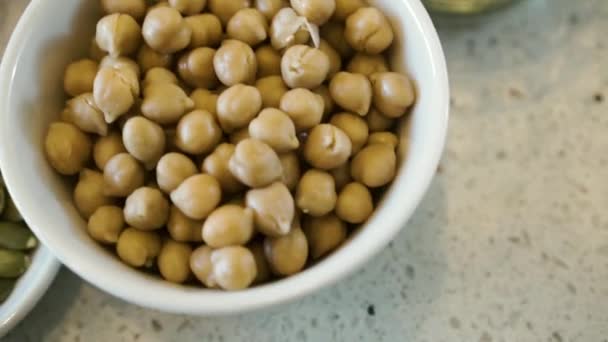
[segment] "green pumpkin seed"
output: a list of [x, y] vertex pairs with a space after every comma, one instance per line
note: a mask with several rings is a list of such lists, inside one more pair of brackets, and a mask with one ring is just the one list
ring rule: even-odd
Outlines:
[[10, 222], [0, 222], [0, 247], [15, 250], [26, 250], [34, 248], [37, 244], [37, 240], [30, 230], [22, 224]]
[[15, 251], [4, 249], [0, 249], [0, 278], [16, 278], [23, 274], [26, 270], [30, 264], [30, 260], [29, 256], [24, 253], [19, 251]]

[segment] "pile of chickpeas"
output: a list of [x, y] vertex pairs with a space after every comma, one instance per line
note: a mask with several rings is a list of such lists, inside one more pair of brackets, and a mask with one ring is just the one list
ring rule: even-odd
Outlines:
[[68, 64], [64, 78], [64, 90], [70, 97], [59, 119], [49, 126], [44, 146], [49, 163], [59, 174], [78, 177], [73, 193], [74, 205], [86, 221], [91, 238], [113, 249], [126, 265], [157, 273], [172, 283], [199, 282], [211, 289], [238, 290], [299, 272], [341, 246], [353, 228], [364, 223], [372, 214], [379, 195], [396, 176], [398, 138], [392, 130], [415, 102], [415, 90], [408, 76], [390, 71], [384, 54], [394, 40], [392, 28], [383, 13], [360, 0], [170, 0], [164, 3], [139, 0], [100, 0], [105, 14], [98, 22], [89, 57]]

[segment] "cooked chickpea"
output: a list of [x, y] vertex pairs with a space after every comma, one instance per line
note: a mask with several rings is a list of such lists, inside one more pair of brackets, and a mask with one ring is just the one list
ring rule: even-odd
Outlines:
[[202, 12], [205, 7], [207, 0], [168, 0], [170, 6], [174, 8], [184, 15], [194, 15]]
[[317, 259], [328, 254], [337, 248], [346, 240], [347, 232], [346, 224], [333, 214], [320, 217], [312, 217], [306, 220], [304, 224], [304, 231], [309, 245], [312, 258]]
[[[351, 174], [353, 179], [371, 188], [380, 187], [386, 185], [394, 179], [396, 172], [396, 155], [393, 147], [386, 144], [373, 144], [367, 146], [357, 153], [353, 159], [351, 165]], [[376, 167], [381, 164], [383, 167]]]
[[134, 18], [127, 14], [114, 13], [105, 16], [97, 22], [96, 33], [96, 40], [99, 47], [113, 56], [128, 55], [134, 53], [139, 48], [141, 41], [141, 28]]
[[123, 128], [123, 143], [127, 151], [138, 160], [146, 165], [148, 169], [153, 169], [158, 161], [164, 153], [165, 147], [165, 135], [161, 126], [141, 116], [136, 116], [129, 119], [125, 124]]
[[83, 169], [80, 173], [78, 182], [73, 193], [74, 204], [83, 218], [88, 219], [99, 207], [112, 204], [113, 200], [104, 194], [104, 180], [103, 175], [99, 172], [87, 169]]
[[133, 105], [140, 94], [139, 81], [136, 74], [129, 69], [121, 68], [103, 67], [98, 72], [95, 78], [93, 89], [94, 100], [97, 107], [104, 112], [104, 117], [107, 123], [112, 123], [120, 116], [127, 113]]
[[283, 8], [289, 6], [288, 0], [255, 0], [255, 8], [263, 14], [267, 20], [271, 21], [276, 14]]
[[244, 289], [251, 285], [255, 278], [257, 273], [255, 260], [253, 254], [247, 248], [239, 246], [233, 246], [220, 248], [214, 250], [207, 246], [201, 246], [192, 253], [190, 261], [190, 267], [197, 278], [206, 286], [210, 288], [214, 288], [218, 287], [227, 290], [232, 291]]
[[368, 140], [368, 144], [372, 144], [379, 143], [387, 144], [396, 149], [399, 144], [399, 140], [397, 136], [393, 133], [391, 132], [375, 132], [370, 135]]
[[322, 124], [313, 128], [310, 133], [304, 147], [304, 157], [310, 164], [316, 168], [328, 170], [338, 167], [346, 162], [351, 155], [352, 147], [350, 139], [346, 133], [340, 129], [330, 124]]
[[319, 49], [325, 53], [329, 59], [329, 66], [330, 64], [328, 75], [328, 79], [330, 79], [342, 69], [342, 60], [340, 54], [325, 40], [321, 38]]
[[98, 64], [96, 61], [89, 59], [83, 59], [70, 63], [67, 67], [64, 74], [64, 89], [67, 94], [74, 97], [84, 93], [89, 93], [93, 91], [93, 84], [98, 68]]
[[359, 224], [365, 222], [371, 215], [374, 208], [372, 196], [368, 188], [360, 183], [352, 182], [345, 186], [339, 194], [336, 206], [336, 215], [341, 219], [352, 224]]
[[145, 90], [145, 96], [141, 105], [141, 111], [144, 116], [153, 121], [160, 124], [169, 124], [177, 122], [188, 111], [194, 107], [194, 103], [182, 89], [176, 84], [156, 82], [147, 86]]
[[171, 206], [167, 225], [167, 230], [173, 240], [181, 242], [202, 242], [202, 237], [201, 228], [203, 224], [203, 220], [194, 220], [188, 217], [184, 214], [174, 205]]
[[164, 155], [159, 161], [156, 167], [156, 180], [160, 189], [166, 193], [170, 193], [174, 190], [186, 179], [196, 174], [198, 170], [193, 161], [188, 157], [180, 153], [171, 152]]
[[289, 90], [283, 80], [281, 76], [275, 75], [258, 79], [255, 85], [262, 97], [263, 108], [279, 108], [281, 99], [285, 93]]
[[99, 68], [111, 67], [117, 69], [127, 69], [136, 75], [138, 80], [141, 74], [141, 70], [139, 66], [135, 61], [130, 58], [123, 56], [119, 56], [115, 57], [110, 55], [103, 57], [99, 64]]
[[344, 38], [355, 50], [371, 54], [379, 54], [386, 50], [392, 43], [394, 36], [391, 25], [383, 13], [376, 8], [370, 7], [364, 7], [357, 10], [346, 19], [346, 24], [344, 34]]
[[217, 118], [217, 104], [219, 95], [215, 94], [210, 91], [206, 89], [200, 89], [200, 88], [193, 91], [190, 95], [190, 99], [193, 101], [195, 110], [201, 110], [206, 111], [210, 113]]
[[372, 100], [372, 87], [367, 77], [363, 75], [345, 72], [338, 72], [331, 81], [329, 87], [330, 93], [334, 102], [344, 109], [358, 114], [364, 117], [369, 111]]
[[218, 17], [222, 23], [222, 24], [226, 25], [229, 21], [238, 11], [242, 9], [251, 7], [251, 0], [233, 0], [229, 1], [223, 0], [208, 0], [208, 7], [209, 11]]
[[198, 47], [184, 54], [178, 61], [177, 70], [181, 78], [191, 87], [204, 88], [215, 88], [219, 82], [217, 77], [213, 69], [213, 59], [216, 51], [214, 49], [206, 47]]
[[192, 248], [189, 244], [171, 240], [167, 240], [163, 245], [159, 253], [157, 260], [158, 269], [162, 277], [166, 280], [173, 283], [184, 283], [189, 277], [191, 272], [190, 267], [190, 259], [192, 252]]
[[145, 75], [144, 79], [142, 82], [142, 89], [144, 89], [144, 95], [147, 93], [146, 90], [151, 85], [159, 83], [164, 84], [171, 84], [178, 85], [179, 81], [177, 77], [173, 72], [168, 69], [161, 67], [155, 67], [148, 70]]
[[318, 49], [304, 45], [294, 45], [286, 50], [281, 61], [281, 69], [283, 78], [286, 84], [292, 88], [304, 88], [313, 89], [321, 85], [327, 77], [330, 66], [330, 62], [328, 56], [322, 51]]
[[242, 141], [237, 144], [234, 152], [229, 162], [229, 168], [232, 174], [241, 182], [251, 187], [264, 187], [276, 181], [281, 179], [282, 173], [281, 163], [277, 154], [270, 146], [256, 139], [249, 138]]
[[127, 152], [122, 142], [122, 138], [119, 134], [115, 133], [111, 133], [106, 136], [100, 137], [95, 143], [93, 149], [93, 157], [96, 165], [98, 169], [103, 170], [107, 162], [114, 156], [120, 153]]
[[278, 237], [267, 237], [264, 242], [264, 248], [266, 257], [273, 273], [282, 276], [288, 276], [297, 273], [303, 269], [306, 263], [308, 256], [308, 243], [304, 234], [300, 228], [293, 228], [287, 235]]
[[108, 160], [104, 167], [103, 171], [105, 190], [104, 189], [105, 195], [117, 197], [127, 197], [135, 190], [144, 185], [145, 179], [145, 172], [143, 168], [134, 157], [127, 153], [118, 153]]
[[125, 222], [124, 221], [122, 208], [115, 206], [108, 206], [110, 205], [97, 208], [88, 220], [87, 231], [92, 238], [97, 241], [104, 244], [115, 244], [117, 241], [124, 227]]
[[167, 68], [171, 66], [173, 59], [171, 54], [167, 54], [158, 52], [153, 49], [146, 44], [142, 44], [137, 55], [137, 63], [144, 73], [153, 68], [158, 67], [163, 68]]
[[222, 131], [211, 113], [200, 110], [195, 110], [185, 115], [179, 122], [177, 126], [177, 133], [175, 142], [177, 147], [184, 152], [195, 155], [208, 153], [214, 149], [220, 142], [222, 138]]
[[372, 107], [370, 111], [366, 117], [366, 119], [370, 132], [374, 132], [383, 131], [389, 130], [394, 124], [394, 120], [383, 115], [376, 109]]
[[392, 72], [373, 73], [370, 77], [371, 84], [373, 89], [374, 105], [381, 113], [390, 118], [397, 118], [403, 116], [407, 110], [415, 102], [415, 94], [414, 87], [410, 79], [403, 74]]
[[131, 16], [137, 20], [141, 19], [145, 15], [146, 9], [146, 4], [145, 0], [101, 0], [101, 4], [102, 8], [106, 14], [110, 14], [119, 13], [126, 14]]
[[264, 251], [264, 246], [262, 241], [255, 241], [247, 246], [251, 252], [255, 260], [257, 273], [255, 278], [254, 283], [257, 284], [263, 283], [270, 279], [271, 275], [270, 271], [270, 267], [266, 258]]
[[242, 83], [249, 84], [255, 80], [257, 69], [257, 64], [255, 54], [250, 46], [238, 40], [224, 40], [222, 44], [215, 54], [213, 61], [214, 69], [217, 76], [222, 83], [227, 86], [233, 86]]
[[175, 9], [170, 7], [158, 7], [148, 11], [143, 23], [142, 34], [145, 41], [151, 48], [161, 53], [174, 53], [187, 47], [190, 43], [192, 35], [192, 31], [190, 27], [179, 12]]
[[331, 21], [321, 27], [320, 32], [321, 37], [325, 40], [341, 55], [343, 59], [347, 59], [351, 57], [354, 53], [353, 48], [349, 45], [344, 36], [345, 32], [345, 28], [343, 24], [335, 21]]
[[197, 220], [201, 220], [207, 217], [217, 206], [221, 202], [222, 192], [219, 182], [213, 177], [207, 174], [198, 174], [185, 179], [170, 195], [173, 204], [183, 212], [189, 218]]
[[81, 171], [89, 160], [91, 153], [91, 142], [89, 137], [73, 124], [61, 122], [55, 122], [50, 125], [45, 140], [45, 150], [47, 159], [53, 168], [59, 173], [65, 175], [74, 175]]
[[236, 130], [247, 126], [258, 114], [262, 106], [262, 98], [258, 89], [254, 87], [241, 84], [237, 84], [223, 91], [218, 98], [217, 107], [217, 117], [222, 128], [225, 132], [230, 133]]
[[314, 42], [318, 44], [318, 30], [317, 26], [309, 23], [304, 17], [300, 17], [290, 6], [279, 10], [272, 20], [269, 33], [272, 47], [277, 50], [281, 50], [299, 44], [307, 44], [311, 37], [311, 33], [314, 37]]
[[362, 74], [368, 77], [373, 74], [377, 72], [385, 72], [390, 71], [386, 60], [384, 56], [380, 54], [375, 55], [371, 55], [363, 53], [357, 53], [350, 61], [347, 67], [347, 72]]
[[254, 231], [253, 211], [248, 208], [244, 208], [238, 205], [228, 204], [215, 209], [207, 218], [202, 227], [202, 232], [203, 240], [209, 247], [216, 248], [238, 245], [244, 245], [252, 238]]
[[248, 127], [245, 127], [233, 132], [229, 135], [229, 140], [232, 144], [236, 145], [243, 140], [251, 138], [248, 131]]
[[323, 106], [323, 113], [322, 118], [326, 118], [327, 117], [332, 113], [334, 112], [334, 103], [329, 91], [329, 88], [325, 85], [321, 85], [321, 86], [313, 90], [314, 93], [322, 97], [324, 105]]
[[254, 189], [247, 192], [245, 200], [247, 207], [254, 211], [254, 220], [256, 228], [262, 233], [268, 236], [273, 236], [273, 237], [286, 235], [290, 232], [295, 213], [295, 207], [293, 198], [286, 186], [282, 183], [276, 182], [264, 188]]
[[337, 197], [334, 180], [331, 174], [319, 170], [311, 169], [304, 173], [298, 184], [295, 199], [297, 207], [305, 214], [316, 217], [325, 215], [332, 212], [335, 206]]
[[117, 242], [116, 249], [119, 258], [127, 264], [133, 267], [152, 267], [154, 260], [159, 254], [161, 249], [161, 239], [155, 232], [143, 231], [133, 228], [127, 228], [121, 233]]
[[329, 122], [343, 131], [350, 139], [352, 147], [352, 153], [355, 154], [366, 144], [369, 134], [369, 130], [366, 121], [359, 116], [344, 112], [342, 113], [334, 114]]
[[204, 159], [202, 166], [202, 171], [209, 174], [217, 179], [221, 186], [223, 192], [230, 193], [235, 193], [243, 189], [243, 185], [238, 180], [230, 171], [229, 166], [229, 162], [236, 148], [233, 144], [225, 143], [218, 145], [214, 151]]
[[286, 113], [290, 117], [294, 124], [297, 131], [299, 132], [307, 130], [321, 123], [324, 110], [324, 102], [322, 96], [318, 95], [307, 89], [301, 88], [296, 88], [285, 93], [280, 102], [280, 109]]
[[125, 221], [131, 226], [138, 229], [148, 231], [162, 228], [168, 220], [169, 212], [169, 203], [160, 190], [150, 187], [140, 187], [127, 197], [123, 211]]
[[300, 170], [300, 164], [298, 156], [295, 152], [290, 152], [279, 155], [280, 160], [283, 172], [281, 180], [287, 187], [291, 191], [295, 190], [297, 185], [300, 178], [301, 171]]
[[266, 108], [249, 124], [249, 133], [252, 138], [262, 141], [279, 153], [287, 152], [295, 149], [299, 147], [299, 141], [296, 135], [295, 127], [289, 116], [280, 110], [273, 108]]
[[348, 163], [344, 163], [344, 164], [334, 169], [330, 170], [330, 172], [334, 178], [336, 190], [340, 190], [346, 185], [352, 181], [352, 180], [350, 172], [350, 164]]
[[226, 30], [228, 37], [239, 40], [251, 46], [254, 46], [266, 40], [268, 36], [268, 24], [266, 19], [261, 12], [254, 8], [244, 8], [235, 13], [228, 22]]
[[75, 125], [84, 132], [93, 133], [103, 136], [107, 135], [108, 125], [105, 121], [103, 112], [95, 105], [93, 95], [92, 93], [84, 93], [66, 102], [66, 107], [61, 114], [61, 119], [66, 122], [69, 122]]
[[186, 24], [190, 27], [192, 34], [190, 45], [189, 48], [208, 47], [217, 47], [220, 43], [222, 39], [222, 25], [218, 17], [212, 14], [205, 13], [205, 14], [196, 15], [185, 18]]
[[263, 45], [258, 48], [255, 51], [257, 66], [257, 77], [260, 78], [276, 75], [281, 76], [281, 56], [279, 52], [269, 45]]
[[291, 0], [290, 2], [292, 7], [298, 14], [307, 18], [311, 22], [319, 26], [325, 24], [334, 13], [336, 4], [334, 0]]
[[366, 5], [364, 0], [335, 0], [335, 9], [334, 13], [333, 18], [339, 21], [344, 21], [352, 14], [359, 9], [365, 7]]

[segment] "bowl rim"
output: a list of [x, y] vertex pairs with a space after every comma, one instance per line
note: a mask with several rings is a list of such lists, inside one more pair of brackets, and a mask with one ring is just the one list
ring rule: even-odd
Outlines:
[[[93, 258], [80, 258], [78, 252], [69, 248], [55, 247], [62, 245], [61, 238], [42, 230], [44, 220], [34, 214], [33, 206], [17, 193], [14, 202], [38, 236], [66, 266], [88, 282], [108, 293], [134, 304], [167, 312], [200, 315], [223, 315], [247, 312], [296, 300], [317, 290], [335, 283], [360, 267], [386, 246], [405, 225], [425, 194], [434, 176], [445, 146], [449, 113], [449, 85], [445, 58], [438, 35], [427, 11], [419, 0], [399, 0], [408, 12], [416, 14], [411, 18], [423, 33], [422, 44], [430, 57], [431, 73], [438, 87], [435, 94], [437, 114], [434, 135], [429, 139], [434, 142], [425, 149], [426, 156], [419, 162], [426, 171], [417, 180], [418, 186], [412, 189], [408, 197], [413, 199], [406, 202], [388, 223], [383, 222], [385, 234], [376, 234], [373, 239], [357, 239], [357, 253], [347, 253], [352, 250], [351, 246], [340, 249], [314, 267], [280, 281], [242, 291], [228, 292], [210, 290], [194, 291], [186, 288], [148, 281], [139, 275], [121, 274], [121, 286], [116, 286], [117, 277], [108, 277], [104, 272], [89, 272], [100, 264]], [[15, 66], [21, 52], [22, 37], [28, 33], [30, 22], [40, 15], [39, 5], [46, 0], [32, 0], [19, 21], [7, 46], [0, 68], [0, 94], [8, 94], [15, 74]], [[10, 152], [5, 144], [0, 144], [0, 166], [5, 173], [7, 189], [19, 187], [11, 180], [19, 175], [19, 167], [9, 162]], [[0, 116], [7, 114], [0, 99]], [[160, 288], [171, 297], [157, 296]], [[365, 235], [367, 230], [362, 230], [359, 235]]]

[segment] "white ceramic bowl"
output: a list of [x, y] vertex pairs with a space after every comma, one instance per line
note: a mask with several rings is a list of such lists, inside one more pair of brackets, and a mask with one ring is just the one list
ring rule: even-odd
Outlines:
[[354, 270], [382, 249], [404, 226], [423, 196], [435, 173], [443, 149], [447, 126], [449, 97], [447, 73], [443, 53], [435, 30], [426, 11], [418, 0], [377, 0], [369, 1], [390, 17], [396, 32], [396, 38], [390, 62], [396, 70], [407, 71], [415, 81], [419, 95], [409, 123], [402, 128], [402, 138], [408, 141], [409, 151], [402, 151], [403, 162], [396, 179], [373, 217], [347, 244], [317, 265], [289, 278], [263, 286], [232, 293], [173, 285], [125, 266], [88, 237], [85, 230], [85, 223], [72, 205], [71, 189], [49, 166], [43, 154], [43, 139], [49, 123], [57, 118], [62, 105], [62, 72], [69, 61], [86, 55], [98, 15], [97, 1], [83, 0], [33, 0], [19, 22], [7, 48], [0, 72], [0, 115], [3, 123], [0, 128], [0, 165], [17, 206], [37, 235], [63, 263], [86, 280], [104, 290], [129, 302], [169, 312], [208, 315], [243, 312], [299, 298], [336, 281]]

